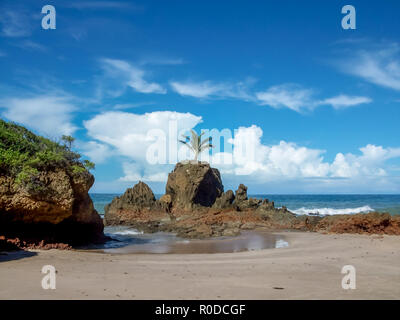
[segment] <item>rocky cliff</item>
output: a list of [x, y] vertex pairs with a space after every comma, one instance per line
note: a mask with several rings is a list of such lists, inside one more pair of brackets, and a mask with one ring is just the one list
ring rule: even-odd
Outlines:
[[94, 208], [88, 192], [94, 182], [94, 178], [79, 159], [79, 155], [72, 152], [66, 147], [34, 134], [23, 127], [0, 120], [0, 235], [5, 239], [18, 238], [18, 243], [35, 247], [40, 243], [44, 245], [57, 243], [72, 244], [77, 244], [101, 240], [103, 239], [103, 224], [102, 220]]

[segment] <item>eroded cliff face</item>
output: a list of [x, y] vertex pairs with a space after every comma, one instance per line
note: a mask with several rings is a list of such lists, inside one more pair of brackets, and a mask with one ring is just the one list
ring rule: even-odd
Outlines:
[[14, 178], [4, 174], [0, 174], [0, 234], [9, 238], [13, 237], [33, 242], [44, 240], [48, 242], [63, 242], [71, 244], [76, 244], [100, 240], [103, 236], [103, 224], [102, 220], [94, 208], [92, 201], [87, 193], [94, 182], [94, 177], [87, 170], [74, 174], [62, 168], [55, 168], [48, 171], [41, 171], [35, 178], [35, 188], [18, 185]]

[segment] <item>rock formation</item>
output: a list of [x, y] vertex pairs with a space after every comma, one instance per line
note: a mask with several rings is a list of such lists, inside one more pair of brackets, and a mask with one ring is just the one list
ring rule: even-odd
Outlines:
[[217, 169], [211, 168], [208, 163], [189, 163], [178, 163], [173, 171], [168, 175], [168, 179], [166, 187], [166, 195], [171, 196], [172, 205], [175, 209], [190, 210], [197, 207], [208, 207], [212, 206], [217, 198], [220, 197], [223, 192], [223, 187], [219, 171]]
[[309, 229], [303, 218], [298, 220], [296, 216], [285, 209], [277, 209], [272, 202], [247, 197], [247, 187], [241, 184], [235, 194], [230, 190], [224, 193], [219, 171], [204, 163], [178, 163], [175, 168], [169, 175], [165, 194], [157, 201], [152, 191], [145, 183], [141, 182], [126, 191], [124, 195], [115, 198], [110, 204], [105, 207], [105, 220], [107, 225], [129, 225], [145, 231], [165, 231], [174, 232], [183, 237], [190, 238], [202, 238], [214, 236], [230, 236], [237, 235], [241, 229], [253, 229], [261, 226], [278, 229], [288, 228]]
[[234, 195], [232, 189], [224, 192], [219, 171], [204, 163], [178, 163], [173, 171], [169, 175], [165, 194], [157, 201], [152, 191], [145, 183], [140, 182], [120, 197], [115, 198], [105, 209], [105, 222], [110, 225], [130, 225], [146, 232], [164, 231], [175, 233], [179, 236], [187, 238], [203, 238], [219, 236], [233, 236], [239, 234], [241, 230], [247, 230], [261, 227], [270, 230], [279, 230], [283, 229], [340, 233], [346, 232], [353, 233], [375, 233], [400, 234], [400, 217], [392, 217], [386, 214], [371, 213], [367, 215], [321, 216], [297, 215], [289, 211], [286, 207], [276, 208], [274, 202], [252, 198], [248, 198], [246, 185], [240, 184]]
[[5, 176], [0, 176], [0, 234], [10, 237], [15, 237], [32, 240], [34, 243], [43, 240], [47, 242], [61, 242], [75, 244], [100, 240], [103, 236], [103, 224], [102, 220], [94, 208], [88, 192], [94, 181], [94, 176], [87, 172], [72, 176], [62, 169], [57, 169], [53, 171], [41, 172], [38, 176], [38, 181], [42, 182], [42, 189], [37, 192], [30, 191], [23, 187], [15, 187], [15, 182], [12, 178]]
[[106, 205], [105, 210], [105, 221], [107, 225], [128, 225], [147, 231], [153, 231], [157, 229], [159, 224], [170, 221], [169, 209], [171, 200], [167, 195], [162, 198], [164, 199], [156, 200], [152, 190], [144, 182], [140, 182], [132, 188], [128, 188], [122, 196], [114, 198], [110, 204]]
[[41, 247], [37, 244], [52, 244], [57, 247], [57, 243], [64, 243], [65, 246], [104, 240], [102, 220], [94, 208], [93, 204], [88, 192], [94, 182], [94, 178], [79, 160], [79, 155], [70, 151], [65, 147], [44, 138], [35, 135], [23, 127], [0, 120], [0, 234], [4, 242], [14, 238], [21, 247]]

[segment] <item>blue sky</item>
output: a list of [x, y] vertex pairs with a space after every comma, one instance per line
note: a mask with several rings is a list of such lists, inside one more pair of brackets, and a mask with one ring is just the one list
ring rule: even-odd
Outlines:
[[[76, 137], [75, 149], [96, 163], [94, 192], [121, 192], [139, 180], [144, 180], [158, 193], [163, 191], [168, 172], [173, 168], [173, 164], [150, 164], [145, 155], [154, 142], [148, 135], [150, 130], [159, 129], [170, 139], [168, 123], [176, 120], [180, 129], [228, 129], [232, 131], [231, 151], [214, 149], [209, 161], [222, 172], [225, 189], [235, 189], [240, 182], [249, 185], [249, 193], [398, 193], [400, 188], [400, 148], [398, 123], [400, 118], [400, 5], [398, 1], [273, 1], [88, 1], [14, 1], [2, 0], [0, 7], [0, 117], [25, 125], [36, 132], [56, 140], [64, 133]], [[43, 30], [41, 26], [41, 7], [48, 3], [56, 8], [56, 30]], [[356, 9], [356, 30], [345, 30], [341, 27], [342, 7], [351, 3]], [[236, 154], [236, 149], [244, 141], [253, 156]], [[220, 163], [218, 159], [228, 156], [230, 163]]]

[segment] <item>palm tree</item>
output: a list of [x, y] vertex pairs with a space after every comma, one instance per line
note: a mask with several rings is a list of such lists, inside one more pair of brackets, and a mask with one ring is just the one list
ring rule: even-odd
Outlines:
[[209, 138], [202, 141], [201, 142], [201, 137], [203, 136], [205, 132], [203, 132], [199, 135], [193, 130], [191, 130], [191, 137], [183, 135], [184, 139], [186, 140], [178, 140], [185, 145], [191, 150], [193, 151], [194, 155], [194, 160], [198, 162], [198, 157], [201, 152], [210, 148], [211, 148], [215, 147], [211, 144], [213, 138], [209, 137]]

